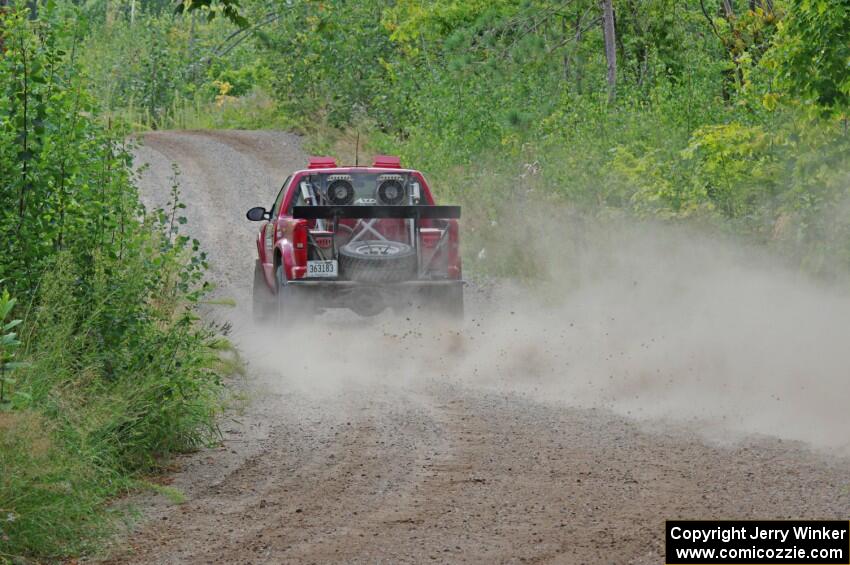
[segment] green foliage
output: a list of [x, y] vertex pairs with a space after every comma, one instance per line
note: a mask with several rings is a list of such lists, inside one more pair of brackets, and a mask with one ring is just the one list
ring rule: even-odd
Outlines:
[[[249, 95], [256, 87], [263, 87], [271, 84], [273, 76], [269, 68], [258, 58], [236, 68], [221, 64], [211, 66], [208, 73], [212, 81], [211, 86], [215, 87], [213, 94], [218, 95], [224, 94], [233, 97]], [[228, 85], [222, 94], [223, 85]]]
[[[390, 63], [394, 48], [380, 24], [382, 6], [371, 2], [320, 3], [316, 2], [297, 2], [268, 28], [258, 32], [258, 41], [276, 55], [265, 58], [272, 73], [271, 89], [279, 97], [280, 109], [285, 115], [322, 115], [335, 127], [355, 121], [367, 108], [376, 110], [374, 116], [384, 128], [392, 128], [398, 116], [406, 113], [405, 99], [407, 95], [397, 82], [398, 78]], [[281, 53], [285, 53], [286, 62], [275, 60]]]
[[510, 0], [500, 0], [495, 2], [482, 0], [465, 1], [451, 0], [440, 0], [433, 2], [423, 2], [419, 0], [403, 0], [383, 12], [382, 22], [390, 33], [390, 39], [396, 42], [407, 44], [412, 51], [418, 50], [422, 39], [427, 38], [429, 43], [436, 38], [445, 38], [457, 31], [474, 25], [485, 14], [491, 17], [505, 18], [515, 14], [519, 4]]
[[[404, 161], [429, 172], [440, 195], [466, 205], [468, 265], [503, 273], [504, 258], [475, 259], [498, 230], [489, 229], [516, 202], [516, 190], [533, 190], [535, 200], [556, 202], [592, 214], [624, 213], [673, 219], [695, 219], [748, 235], [793, 255], [806, 270], [830, 275], [845, 267], [850, 245], [829, 206], [842, 208], [847, 165], [839, 149], [847, 146], [846, 126], [800, 113], [795, 98], [818, 89], [817, 108], [837, 108], [846, 77], [846, 10], [841, 2], [730, 2], [730, 13], [719, 0], [699, 3], [617, 1], [618, 100], [608, 102], [599, 3], [587, 1], [508, 0], [473, 2], [403, 0], [394, 4], [296, 2], [263, 32], [256, 46], [273, 72], [273, 90], [283, 111], [310, 132], [317, 121], [364, 132], [375, 151], [401, 154]], [[533, 176], [533, 188], [523, 188]]]
[[[168, 209], [146, 215], [137, 197], [130, 154], [122, 133], [95, 120], [99, 109], [88, 89], [76, 57], [85, 23], [73, 9], [65, 12], [45, 6], [36, 20], [29, 19], [27, 7], [12, 8], [0, 15], [0, 39], [4, 48], [0, 60], [0, 181], [0, 278], [9, 289], [0, 294], [0, 374], [5, 402], [0, 408], [0, 560], [31, 558], [56, 560], [89, 549], [109, 528], [108, 499], [132, 487], [134, 475], [155, 471], [168, 456], [217, 439], [216, 417], [223, 405], [221, 374], [230, 369], [221, 361], [219, 329], [201, 324], [194, 310], [208, 288], [202, 279], [207, 261], [197, 242], [183, 235], [178, 171]], [[17, 306], [9, 291], [22, 300]]]
[[207, 18], [211, 20], [220, 14], [221, 15], [240, 27], [245, 27], [249, 25], [248, 20], [240, 14], [238, 0], [185, 0], [178, 5], [177, 10], [178, 13], [188, 12], [202, 10], [206, 13]]
[[821, 109], [845, 114], [850, 106], [850, 73], [847, 68], [850, 63], [850, 0], [790, 0], [787, 19], [783, 23], [774, 58], [779, 85], [788, 89], [789, 94], [815, 104]]
[[691, 200], [703, 200], [709, 203], [711, 209], [720, 210], [724, 216], [732, 219], [738, 218], [752, 210], [761, 198], [769, 198], [773, 188], [772, 183], [777, 177], [775, 164], [769, 149], [771, 138], [762, 128], [755, 126], [746, 127], [736, 123], [722, 125], [703, 126], [695, 131], [688, 146], [682, 153], [683, 158], [695, 161], [688, 188], [694, 195]]
[[[161, 13], [145, 14], [131, 20], [127, 17], [116, 18], [107, 25], [92, 26], [97, 30], [85, 36], [80, 51], [80, 64], [102, 109], [135, 129], [161, 129], [171, 127], [187, 127], [208, 118], [213, 123], [239, 121], [233, 114], [233, 108], [222, 102], [235, 102], [235, 97], [250, 95], [257, 90], [267, 88], [272, 79], [268, 66], [239, 43], [243, 36], [229, 22], [218, 20], [206, 22], [193, 16], [179, 16], [166, 11]], [[186, 113], [198, 115], [187, 120]], [[226, 117], [215, 115], [229, 113]]]
[[120, 19], [85, 39], [82, 46], [81, 64], [92, 80], [98, 100], [104, 109], [135, 107], [145, 112], [153, 124], [158, 125], [167, 110], [175, 101], [191, 95], [198, 88], [201, 71], [195, 63], [201, 58], [201, 48], [202, 40], [192, 44], [188, 41], [189, 29], [175, 26], [175, 17], [167, 13], [161, 15], [142, 18], [133, 23]]
[[16, 332], [11, 331], [21, 324], [21, 320], [8, 320], [17, 301], [11, 297], [8, 290], [4, 289], [0, 296], [0, 411], [6, 407], [7, 401], [5, 392], [7, 385], [13, 385], [14, 381], [11, 377], [12, 372], [25, 366], [27, 364], [15, 361], [15, 351], [20, 345]]
[[22, 562], [21, 555], [38, 556], [58, 561], [63, 556], [92, 549], [91, 542], [107, 532], [105, 520], [95, 518], [101, 515], [107, 494], [118, 492], [127, 485], [120, 475], [106, 471], [87, 453], [76, 453], [65, 445], [58, 430], [45, 418], [36, 412], [15, 410], [10, 412], [0, 412], [0, 562]]
[[3, 141], [0, 151], [0, 178], [4, 179], [4, 190], [0, 197], [0, 232], [3, 244], [0, 272], [14, 294], [29, 299], [55, 251], [68, 250], [83, 264], [91, 265], [91, 251], [102, 247], [107, 241], [116, 243], [111, 250], [120, 255], [127, 242], [127, 223], [139, 210], [135, 192], [128, 175], [129, 154], [117, 145], [114, 133], [105, 130], [85, 117], [94, 112], [95, 106], [73, 64], [73, 51], [78, 41], [78, 27], [69, 20], [27, 22], [24, 11], [13, 11], [4, 17], [3, 40], [7, 48], [0, 62], [0, 86], [4, 91], [6, 104], [0, 107], [0, 137]]
[[[617, 100], [608, 102], [599, 4], [590, 0], [566, 3], [543, 0], [365, 2], [297, 0], [273, 8], [254, 2], [242, 6], [253, 25], [240, 29], [221, 21], [202, 24], [172, 15], [147, 16], [139, 21], [115, 20], [105, 34], [86, 39], [96, 56], [86, 56], [86, 67], [94, 70], [114, 53], [113, 68], [127, 69], [129, 78], [111, 82], [101, 75], [96, 84], [134, 84], [112, 99], [112, 106], [140, 127], [287, 127], [327, 139], [329, 128], [361, 132], [374, 151], [400, 154], [405, 162], [429, 172], [441, 196], [466, 205], [466, 225], [473, 233], [466, 248], [474, 257], [496, 233], [490, 227], [515, 201], [516, 187], [526, 185], [534, 169], [534, 199], [565, 205], [589, 215], [618, 213], [712, 222], [719, 228], [746, 234], [788, 252], [807, 270], [824, 274], [847, 264], [850, 243], [842, 243], [840, 223], [829, 211], [843, 202], [845, 166], [839, 149], [846, 146], [846, 124], [816, 117], [823, 110], [839, 116], [846, 110], [846, 13], [842, 3], [789, 0], [745, 2], [712, 0], [697, 2], [615, 0], [618, 70]], [[174, 81], [158, 97], [141, 93], [154, 89], [146, 71], [130, 72], [138, 60], [153, 56], [159, 47]], [[500, 272], [511, 262], [490, 252], [485, 262], [469, 257], [468, 265]], [[158, 29], [164, 30], [127, 50], [134, 29]], [[345, 146], [345, 159], [355, 151]]]

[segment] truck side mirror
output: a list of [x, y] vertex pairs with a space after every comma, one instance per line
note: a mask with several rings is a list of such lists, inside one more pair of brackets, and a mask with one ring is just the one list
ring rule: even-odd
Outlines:
[[270, 219], [271, 213], [264, 208], [260, 206], [250, 209], [246, 214], [247, 219], [251, 221], [262, 221], [268, 219]]

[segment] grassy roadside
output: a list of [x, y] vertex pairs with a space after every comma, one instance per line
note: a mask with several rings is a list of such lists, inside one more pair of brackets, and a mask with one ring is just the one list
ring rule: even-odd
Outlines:
[[[111, 299], [147, 269], [144, 258], [121, 262], [128, 278], [114, 285], [111, 293], [102, 289], [84, 297], [75, 296], [73, 286], [81, 280], [69, 256], [60, 256], [53, 271], [43, 277], [33, 307], [16, 310], [23, 320], [17, 352], [6, 346], [5, 356], [23, 365], [7, 374], [0, 418], [0, 562], [53, 560], [95, 551], [100, 540], [110, 532], [118, 515], [108, 509], [110, 499], [146, 486], [145, 477], [158, 472], [176, 454], [219, 440], [216, 418], [226, 405], [228, 395], [222, 379], [233, 372], [234, 364], [221, 355], [231, 348], [216, 328], [203, 326], [193, 313], [194, 301], [179, 293], [172, 293], [174, 279], [167, 275], [152, 293], [111, 303]], [[117, 308], [126, 309], [136, 303], [136, 321], [115, 344], [104, 347], [104, 319]], [[175, 258], [166, 268], [178, 277], [180, 262]]]
[[78, 24], [73, 13], [45, 7], [34, 20], [24, 5], [0, 13], [0, 154], [0, 310], [0, 563], [54, 562], [94, 552], [119, 517], [108, 504], [115, 497], [144, 486], [146, 477], [160, 471], [171, 456], [218, 440], [217, 418], [229, 399], [224, 380], [236, 367], [223, 329], [203, 322], [196, 311], [209, 287], [205, 280], [206, 259], [197, 242], [179, 232], [184, 220], [176, 188], [166, 210], [146, 211], [139, 201], [124, 132], [98, 119], [99, 109], [73, 59]]

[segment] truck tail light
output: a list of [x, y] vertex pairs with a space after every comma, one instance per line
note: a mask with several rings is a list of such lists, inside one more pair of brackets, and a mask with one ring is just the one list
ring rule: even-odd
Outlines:
[[333, 244], [333, 232], [322, 230], [311, 230], [309, 235], [312, 235], [313, 239], [312, 241], [319, 247], [323, 249], [330, 249]]
[[420, 240], [421, 244], [424, 248], [431, 249], [435, 248], [439, 242], [443, 231], [436, 228], [420, 228]]
[[306, 265], [307, 259], [307, 237], [308, 229], [306, 219], [295, 223], [292, 234], [293, 252], [295, 266], [302, 266]]
[[448, 253], [448, 274], [449, 278], [459, 279], [462, 278], [462, 261], [460, 251], [459, 222], [453, 219], [449, 221], [448, 230], [449, 230]]

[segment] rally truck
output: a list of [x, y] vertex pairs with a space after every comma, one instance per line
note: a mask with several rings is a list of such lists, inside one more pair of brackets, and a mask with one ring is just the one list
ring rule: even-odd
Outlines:
[[271, 208], [255, 207], [247, 212], [247, 219], [263, 223], [256, 237], [257, 259], [254, 266], [253, 309], [255, 319], [287, 323], [330, 308], [347, 308], [363, 316], [373, 316], [388, 308], [400, 310], [415, 308], [457, 319], [463, 317], [463, 286], [459, 233], [460, 207], [436, 205], [428, 183], [420, 171], [403, 168], [397, 156], [376, 156], [371, 166], [338, 166], [333, 158], [311, 157], [306, 169], [295, 171], [286, 179]]

